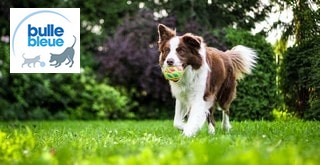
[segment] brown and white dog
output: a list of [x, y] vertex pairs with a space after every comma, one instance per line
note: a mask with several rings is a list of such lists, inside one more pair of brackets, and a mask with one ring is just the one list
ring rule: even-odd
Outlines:
[[[216, 49], [211, 47], [207, 47], [202, 38], [189, 33], [187, 33], [181, 36], [177, 36], [175, 31], [159, 23], [158, 27], [159, 39], [158, 44], [160, 53], [159, 62], [162, 70], [169, 66], [182, 66], [184, 69], [184, 73], [181, 79], [177, 82], [169, 81], [172, 94], [176, 99], [174, 122], [174, 127], [183, 130], [183, 135], [190, 137], [195, 135], [201, 128], [207, 119], [209, 133], [214, 134], [215, 130], [215, 122], [213, 116], [214, 110], [214, 106], [217, 105], [222, 108], [223, 112], [222, 123], [222, 128], [228, 132], [231, 127], [229, 120], [229, 108], [232, 101], [234, 100], [236, 93], [237, 80], [241, 79], [244, 74], [250, 74], [252, 69], [256, 63], [257, 54], [253, 49], [239, 45], [225, 52]], [[189, 116], [186, 122], [184, 120], [185, 116]]]

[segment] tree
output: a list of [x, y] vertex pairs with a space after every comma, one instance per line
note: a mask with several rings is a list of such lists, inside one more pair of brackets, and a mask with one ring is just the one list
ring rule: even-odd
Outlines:
[[213, 28], [221, 28], [229, 26], [235, 26], [235, 27], [249, 30], [255, 26], [255, 23], [264, 20], [270, 11], [271, 7], [270, 5], [265, 4], [258, 0], [242, 0], [238, 1], [234, 0], [208, 0], [199, 0], [201, 1], [193, 0], [182, 0], [178, 1], [170, 0], [160, 0], [156, 1], [144, 1], [146, 7], [155, 11], [159, 13], [164, 13], [165, 15], [174, 16], [178, 17], [177, 24], [177, 28], [184, 30], [184, 24], [190, 20], [194, 20], [200, 24], [201, 26], [205, 26]]
[[319, 42], [320, 36], [318, 36], [313, 39], [306, 40], [302, 42], [298, 45], [288, 49], [284, 56], [281, 72], [282, 79], [281, 80], [281, 88], [284, 95], [284, 100], [287, 106], [289, 112], [293, 112], [297, 116], [300, 118], [312, 120], [320, 120], [320, 72], [319, 68], [320, 60], [320, 46]]
[[9, 37], [10, 29], [10, 21], [9, 23], [10, 17], [10, 8], [31, 8], [42, 7], [46, 8], [50, 7], [54, 7], [58, 6], [64, 2], [60, 1], [31, 1], [17, 0], [11, 1], [13, 0], [2, 0], [0, 3], [0, 20], [1, 28], [0, 26], [1, 31], [0, 32], [0, 36], [4, 35], [8, 35]]
[[[280, 69], [280, 87], [287, 110], [294, 113], [297, 116], [304, 119], [314, 119], [319, 120], [319, 94], [318, 85], [319, 83], [317, 79], [319, 76], [318, 70], [319, 66], [318, 54], [320, 47], [319, 43], [320, 29], [320, 9], [319, 11], [320, 2], [311, 0], [287, 0], [283, 1], [273, 1], [273, 3], [283, 6], [282, 10], [287, 8], [291, 8], [293, 12], [293, 20], [288, 23], [278, 22], [274, 24], [274, 27], [282, 27], [284, 30], [281, 40], [277, 44], [277, 49], [280, 53], [279, 59], [281, 68]], [[287, 41], [290, 36], [295, 37], [295, 45], [285, 51], [283, 51]]]
[[279, 21], [275, 22], [272, 28], [278, 28], [283, 29], [283, 31], [281, 39], [286, 42], [290, 36], [295, 38], [295, 43], [298, 44], [313, 37], [314, 36], [320, 35], [320, 9], [319, 11], [320, 2], [315, 0], [285, 0], [283, 1], [272, 1], [274, 7], [275, 6], [280, 6], [279, 11], [277, 12], [281, 12], [285, 10], [292, 10], [293, 12], [293, 20], [290, 22], [283, 22]]

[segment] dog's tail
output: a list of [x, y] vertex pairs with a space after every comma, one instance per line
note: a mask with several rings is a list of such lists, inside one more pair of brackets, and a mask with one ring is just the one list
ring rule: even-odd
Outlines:
[[74, 40], [74, 42], [72, 46], [71, 47], [73, 48], [75, 44], [77, 39], [76, 38], [73, 34]]
[[242, 79], [244, 76], [244, 74], [250, 74], [255, 66], [257, 62], [258, 61], [256, 61], [258, 57], [256, 51], [250, 48], [240, 45], [234, 47], [227, 53], [231, 53], [230, 54], [235, 73], [236, 79]]

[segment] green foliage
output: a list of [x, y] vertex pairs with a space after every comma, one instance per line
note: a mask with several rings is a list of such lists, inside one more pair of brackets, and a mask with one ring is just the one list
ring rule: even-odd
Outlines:
[[272, 114], [275, 120], [282, 121], [294, 120], [297, 119], [292, 113], [286, 111], [282, 111], [275, 109], [272, 111]]
[[[319, 50], [320, 20], [320, 11], [319, 9], [320, 1], [310, 0], [287, 0], [283, 1], [273, 1], [271, 2], [280, 5], [280, 11], [288, 9], [292, 10], [293, 14], [293, 20], [284, 22], [279, 21], [273, 24], [273, 28], [277, 29], [281, 28], [283, 32], [281, 39], [277, 44], [277, 54], [279, 54], [280, 72], [280, 86], [284, 101], [285, 104], [284, 109], [289, 112], [294, 114], [299, 118], [315, 120], [319, 120], [320, 111], [319, 110], [320, 105], [319, 92], [319, 58], [318, 60]], [[288, 49], [286, 43], [290, 37], [294, 37], [296, 45]]]
[[[49, 122], [22, 122], [0, 123], [0, 164], [112, 164], [214, 164], [260, 164], [264, 165], [273, 164], [317, 164], [320, 160], [318, 154], [320, 150], [318, 146], [320, 137], [319, 128], [319, 122], [305, 122], [297, 120], [293, 121], [289, 120], [285, 122], [281, 121], [273, 122], [233, 122], [233, 128], [230, 134], [226, 134], [219, 129], [217, 129], [216, 135], [208, 135], [207, 129], [203, 129], [200, 134], [193, 138], [188, 138], [181, 136], [181, 133], [172, 126], [172, 121], [145, 121], [141, 122], [131, 121], [119, 121], [115, 122], [97, 121], [83, 122], [85, 121]], [[217, 128], [222, 124], [218, 121]]]
[[284, 22], [280, 19], [274, 23], [271, 28], [276, 29], [282, 29], [281, 40], [287, 42], [290, 37], [294, 37], [296, 43], [300, 44], [303, 40], [307, 40], [311, 38], [316, 35], [320, 35], [320, 25], [319, 27], [320, 19], [320, 9], [319, 11], [320, 2], [317, 0], [285, 0], [281, 1], [275, 0], [271, 0], [271, 4], [274, 6], [278, 6], [279, 13], [287, 12], [288, 11], [292, 11], [293, 16], [293, 20], [284, 19]]
[[[174, 101], [171, 95], [169, 85], [167, 81], [164, 78], [158, 63], [159, 59], [159, 54], [157, 46], [157, 35], [156, 31], [158, 23], [153, 18], [153, 14], [151, 11], [141, 10], [136, 14], [125, 18], [123, 24], [117, 28], [117, 30], [112, 38], [111, 38], [103, 45], [103, 49], [97, 53], [97, 58], [99, 62], [99, 72], [101, 76], [107, 76], [109, 79], [111, 84], [115, 86], [121, 86], [127, 90], [132, 98], [137, 102], [139, 106], [135, 107], [134, 111], [138, 118], [158, 118], [167, 118], [169, 113], [168, 110], [173, 112], [174, 106]], [[166, 111], [161, 114], [160, 111]]]
[[252, 75], [248, 75], [242, 80], [238, 81], [237, 92], [237, 96], [235, 100], [231, 105], [231, 115], [233, 119], [239, 120], [250, 119], [254, 120], [259, 119], [272, 119], [271, 111], [277, 106], [279, 98], [277, 95], [276, 76], [276, 69], [275, 56], [273, 52], [272, 47], [269, 43], [267, 43], [264, 37], [260, 35], [253, 35], [247, 31], [237, 29], [227, 28], [223, 33], [219, 32], [217, 33], [225, 34], [225, 42], [230, 48], [237, 45], [244, 45], [252, 48], [256, 50], [258, 57], [257, 64], [253, 71]]
[[[0, 119], [60, 119], [127, 118], [133, 117], [132, 110], [139, 118], [164, 117], [173, 116], [173, 101], [170, 96], [168, 85], [163, 88], [164, 83], [159, 69], [154, 61], [158, 56], [156, 45], [157, 38], [156, 27], [157, 22], [162, 22], [176, 28], [181, 32], [192, 32], [203, 36], [209, 45], [219, 48], [225, 48], [225, 44], [220, 43], [218, 38], [212, 37], [208, 29], [221, 28], [232, 25], [246, 29], [252, 28], [255, 22], [263, 20], [270, 10], [270, 6], [261, 6], [261, 2], [257, 0], [250, 1], [215, 1], [211, 3], [207, 1], [169, 1], [165, 0], [153, 1], [130, 1], [126, 0], [110, 1], [101, 0], [87, 1], [68, 0], [64, 1], [43, 1], [39, 2], [19, 0], [13, 1], [5, 0], [0, 2], [0, 13], [1, 31], [0, 35], [9, 35], [9, 7], [81, 7], [81, 65], [84, 69], [80, 75], [42, 74], [30, 74], [24, 75], [8, 73], [9, 63], [9, 47], [0, 43], [0, 49], [2, 57], [0, 63], [0, 106]], [[239, 86], [239, 95], [234, 107], [233, 116], [237, 119], [270, 119], [269, 115], [274, 106], [273, 83], [273, 63], [268, 64], [260, 57], [258, 66], [252, 77], [248, 76]], [[98, 59], [93, 56], [102, 51], [109, 51], [114, 50], [114, 57], [104, 61], [108, 64], [114, 64], [111, 59], [124, 63], [125, 69], [131, 65], [125, 60], [136, 62], [133, 68], [126, 69], [119, 74], [127, 84], [114, 83], [119, 89], [108, 85], [109, 81], [104, 80], [98, 81], [96, 77]], [[234, 38], [227, 42], [230, 47], [240, 43], [256, 48], [255, 42], [266, 43], [260, 36], [256, 41], [250, 34], [241, 33], [241, 35], [233, 34], [228, 35]], [[148, 11], [147, 21], [141, 17], [133, 17], [140, 11]], [[137, 24], [137, 26], [128, 26], [120, 34], [118, 30], [125, 27], [122, 24], [128, 23]], [[100, 71], [115, 73], [120, 64], [111, 69]], [[261, 49], [259, 53], [269, 53], [269, 46], [264, 45], [267, 49]], [[160, 18], [155, 18], [154, 15], [167, 12]], [[120, 35], [119, 40], [112, 40], [111, 36]], [[126, 73], [135, 79], [125, 77], [121, 73]], [[117, 43], [122, 45], [121, 50], [117, 48]], [[126, 58], [122, 58], [126, 53], [130, 54]], [[247, 85], [245, 81], [255, 81]], [[109, 45], [102, 42], [108, 40]], [[139, 107], [133, 100], [139, 102]], [[260, 91], [253, 94], [253, 90]], [[132, 40], [133, 44], [126, 42]], [[107, 76], [111, 81], [113, 77]], [[141, 69], [145, 74], [140, 74]], [[220, 36], [221, 40], [226, 36]], [[251, 41], [248, 45], [246, 40]], [[136, 39], [141, 39], [138, 43]], [[148, 66], [143, 64], [148, 62]], [[140, 79], [137, 75], [142, 75]], [[249, 37], [244, 39], [240, 37]], [[128, 18], [127, 22], [124, 18]]]
[[[78, 93], [72, 93], [70, 100], [76, 100], [77, 107], [74, 110], [73, 107], [68, 108], [69, 112], [73, 114], [75, 119], [83, 118], [86, 119], [102, 119], [106, 118], [113, 119], [133, 117], [135, 116], [129, 111], [132, 108], [133, 104], [131, 104], [129, 98], [118, 90], [108, 85], [104, 82], [97, 82], [94, 77], [92, 77], [93, 73], [88, 73], [92, 75], [84, 74], [80, 77], [78, 87], [74, 84], [70, 84], [69, 86], [65, 86], [62, 88], [66, 88], [66, 92], [68, 92], [74, 88], [83, 88], [84, 90]], [[93, 117], [85, 118], [91, 115], [90, 114], [93, 114]]]
[[233, 1], [227, 0], [211, 1], [211, 3], [206, 0], [190, 0], [170, 1], [166, 0], [150, 1], [145, 0], [144, 2], [148, 8], [160, 14], [165, 11], [169, 16], [177, 17], [177, 27], [180, 31], [187, 27], [183, 26], [188, 22], [194, 20], [202, 25], [202, 26], [216, 28], [221, 28], [226, 27], [231, 25], [235, 25], [239, 28], [243, 28], [248, 30], [254, 27], [254, 23], [264, 20], [264, 19], [270, 11], [271, 7], [267, 4], [261, 5], [261, 1], [257, 0], [237, 0], [239, 1], [231, 0]]
[[[106, 37], [111, 35], [115, 32], [115, 28], [122, 22], [122, 18], [128, 14], [128, 15], [134, 11], [132, 10], [137, 8], [136, 5], [128, 5], [126, 0], [108, 1], [102, 0], [86, 1], [70, 0], [67, 4], [63, 4], [64, 6], [81, 8], [81, 45], [86, 51], [93, 52], [97, 51], [98, 46], [101, 46], [102, 41], [106, 40]], [[99, 31], [95, 31], [94, 28], [99, 29]]]
[[88, 68], [84, 68], [80, 74], [9, 74], [9, 45], [0, 43], [0, 50], [3, 51], [3, 61], [0, 62], [1, 68], [0, 73], [0, 101], [1, 105], [0, 114], [0, 120], [6, 120], [19, 119], [23, 120], [28, 119], [85, 119], [113, 119], [133, 117], [133, 114], [129, 111], [134, 104], [129, 98], [128, 95], [120, 90], [110, 86], [106, 81], [98, 81], [93, 71]]
[[287, 106], [288, 111], [295, 113], [299, 117], [304, 119], [319, 120], [320, 118], [320, 77], [320, 72], [319, 67], [320, 61], [319, 57], [320, 55], [320, 51], [319, 36], [315, 36], [314, 38], [309, 40], [305, 40], [299, 45], [288, 49], [283, 58], [283, 62], [281, 68], [281, 87], [284, 97], [285, 102]]

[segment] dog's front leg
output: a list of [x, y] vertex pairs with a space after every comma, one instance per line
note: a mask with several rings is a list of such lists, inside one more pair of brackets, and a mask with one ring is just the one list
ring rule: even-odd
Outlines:
[[56, 68], [60, 66], [62, 64], [57, 62], [57, 64], [55, 66]]
[[54, 66], [58, 64], [58, 62], [54, 63], [56, 64], [50, 64], [50, 66]]
[[174, 127], [179, 128], [177, 129], [183, 130], [184, 128], [185, 123], [184, 122], [183, 120], [185, 116], [183, 115], [185, 115], [185, 111], [187, 111], [183, 108], [186, 108], [181, 102], [180, 100], [176, 99], [175, 110], [174, 123]]
[[192, 104], [188, 119], [188, 120], [184, 128], [183, 133], [185, 136], [189, 137], [193, 136], [198, 132], [205, 122], [207, 117], [208, 112], [205, 102], [202, 100], [197, 100], [199, 101], [194, 101], [194, 103]]

